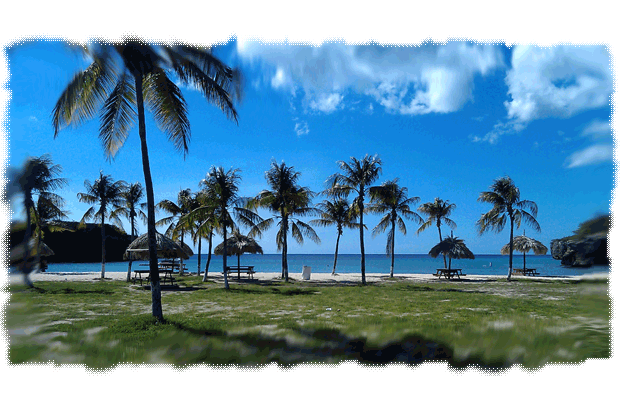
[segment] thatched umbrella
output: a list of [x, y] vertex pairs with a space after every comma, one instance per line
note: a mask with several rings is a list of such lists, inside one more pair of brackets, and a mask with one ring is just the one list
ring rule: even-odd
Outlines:
[[185, 256], [180, 259], [180, 263], [179, 268], [180, 273], [183, 274], [183, 259], [187, 259], [193, 255], [194, 255], [194, 253], [187, 243], [183, 242], [176, 241], [176, 244], [183, 249]]
[[435, 258], [441, 254], [449, 257], [449, 264], [448, 269], [451, 269], [451, 259], [475, 259], [474, 254], [468, 249], [463, 240], [453, 236], [451, 232], [451, 236], [446, 238], [436, 245], [430, 250], [429, 255]]
[[[547, 253], [548, 249], [547, 247], [537, 240], [525, 236], [525, 230], [523, 236], [518, 236], [514, 237], [513, 242], [513, 250], [520, 252], [523, 252], [523, 268], [525, 273], [526, 265], [526, 253], [533, 250], [535, 255], [543, 255]], [[501, 255], [508, 255], [510, 252], [510, 244], [506, 244], [501, 250]]]
[[[238, 259], [238, 268], [240, 265], [240, 256], [245, 253], [259, 254], [263, 254], [262, 247], [252, 238], [242, 234], [238, 231], [234, 230], [231, 235], [226, 241], [227, 255], [229, 256], [236, 255]], [[215, 247], [214, 252], [215, 255], [223, 255], [224, 249], [224, 241]]]
[[[156, 231], [157, 253], [157, 257], [160, 258], [190, 258], [189, 257], [178, 244], [171, 239], [157, 232]], [[130, 259], [130, 254], [132, 260], [149, 260], [148, 239], [148, 234], [144, 234], [137, 238], [128, 246], [126, 251], [123, 256], [124, 260]]]

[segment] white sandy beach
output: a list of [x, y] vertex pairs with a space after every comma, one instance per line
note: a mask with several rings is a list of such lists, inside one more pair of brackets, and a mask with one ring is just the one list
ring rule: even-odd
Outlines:
[[[295, 281], [321, 284], [338, 283], [361, 283], [361, 274], [344, 274], [332, 275], [328, 273], [311, 273], [311, 280], [302, 280], [302, 273], [289, 273], [289, 278]], [[47, 281], [100, 281], [100, 272], [86, 272], [80, 273], [70, 272], [62, 273], [32, 273], [29, 278], [34, 282]], [[430, 274], [413, 273], [409, 274], [395, 274], [396, 279], [422, 283], [445, 281], [445, 279], [439, 279]], [[254, 282], [242, 276], [241, 281], [238, 281], [236, 275], [230, 278], [231, 283], [256, 283], [256, 280], [261, 281], [280, 280], [281, 274], [277, 272], [265, 273], [254, 273]], [[600, 279], [609, 277], [606, 273], [599, 273], [579, 276], [553, 277], [536, 277], [535, 279], [554, 280], [569, 280]], [[506, 275], [468, 275], [455, 282], [486, 281], [505, 279]], [[389, 274], [375, 273], [366, 273], [366, 282], [379, 282], [389, 279]], [[105, 280], [126, 280], [127, 272], [105, 272]], [[10, 284], [24, 284], [23, 274], [11, 274], [10, 279]], [[209, 279], [224, 283], [224, 279], [222, 274], [218, 272], [209, 272]], [[516, 279], [534, 279], [532, 277], [512, 276]]]

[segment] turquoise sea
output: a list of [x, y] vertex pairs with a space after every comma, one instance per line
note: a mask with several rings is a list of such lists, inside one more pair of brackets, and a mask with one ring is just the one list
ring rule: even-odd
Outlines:
[[[507, 275], [509, 259], [506, 255], [477, 255], [475, 260], [452, 260], [452, 268], [462, 268], [464, 273], [472, 275]], [[559, 261], [548, 255], [539, 256], [527, 255], [526, 260], [528, 268], [535, 268], [544, 276], [568, 276], [581, 275], [590, 273], [609, 272], [609, 266], [596, 266], [589, 268], [570, 268], [562, 266]], [[441, 257], [435, 259], [427, 255], [400, 254], [395, 256], [394, 274], [421, 273], [430, 274], [435, 272], [435, 269], [443, 267], [443, 261]], [[288, 257], [289, 273], [301, 273], [303, 266], [310, 266], [313, 273], [331, 273], [334, 258], [334, 254], [290, 254]], [[253, 255], [241, 255], [241, 265], [253, 265], [258, 272], [281, 272], [281, 254]], [[50, 263], [47, 272], [101, 272], [101, 263]], [[338, 259], [336, 272], [342, 274], [360, 273], [360, 254], [340, 254]], [[390, 265], [390, 258], [382, 254], [371, 254], [366, 256], [366, 273], [389, 273]], [[105, 271], [127, 271], [129, 262], [107, 262]], [[222, 256], [212, 256], [209, 272], [222, 272]], [[196, 272], [198, 257], [195, 255], [185, 262], [189, 271]], [[513, 263], [513, 268], [519, 268], [523, 266], [523, 254], [514, 256]], [[233, 266], [237, 264], [237, 257], [228, 258], [228, 265]], [[201, 270], [204, 270], [208, 255], [202, 255]], [[139, 264], [145, 261], [134, 261], [134, 267]]]

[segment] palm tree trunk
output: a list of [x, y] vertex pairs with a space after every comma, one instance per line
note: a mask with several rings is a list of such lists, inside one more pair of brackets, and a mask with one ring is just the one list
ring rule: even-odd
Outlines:
[[[363, 199], [363, 195], [360, 195], [358, 201], [359, 201], [360, 215], [360, 240], [361, 262], [361, 268], [362, 284], [366, 286], [365, 269], [365, 254], [364, 243], [363, 220], [363, 212], [364, 208]], [[361, 189], [363, 193], [363, 186]]]
[[146, 139], [146, 132], [143, 97], [142, 82], [142, 75], [135, 75], [135, 85], [138, 111], [139, 127], [139, 133], [141, 145], [142, 159], [147, 201], [147, 228], [149, 255], [149, 265], [151, 285], [152, 307], [152, 314], [159, 322], [163, 321], [163, 311], [161, 301], [161, 290], [158, 266], [155, 221], [155, 211], [153, 187], [151, 176]]
[[227, 232], [226, 225], [224, 225], [223, 230], [224, 231], [223, 236], [224, 243], [223, 256], [223, 267], [224, 273], [225, 289], [228, 290], [229, 288], [229, 284], [227, 274], [227, 243], [226, 245], [227, 237]]
[[101, 275], [101, 279], [105, 279], [105, 227], [104, 223], [105, 219], [105, 211], [104, 206], [106, 205], [102, 205], [102, 209], [101, 210], [102, 214], [101, 219], [101, 236], [102, 242], [101, 240], [102, 246], [102, 260]]
[[526, 266], [526, 252], [523, 252], [523, 263], [524, 263], [523, 267], [524, 271], [523, 271], [525, 274]]
[[[442, 237], [441, 233], [440, 224], [438, 223], [437, 225], [438, 229], [440, 242], [442, 242]], [[448, 268], [446, 259], [446, 255], [444, 254], [443, 253], [444, 268]]]
[[238, 279], [240, 279], [240, 254], [237, 255], [238, 261]]
[[512, 217], [511, 215], [510, 222], [510, 228], [511, 226], [510, 235], [510, 240], [509, 245], [510, 243], [509, 250], [509, 267], [507, 280], [510, 281], [512, 272], [513, 256], [513, 242], [514, 222]]
[[450, 271], [451, 267], [451, 262], [452, 258], [450, 256], [449, 260], [449, 264], [448, 268]]
[[[132, 265], [132, 261], [133, 253], [129, 251], [129, 260], [127, 276], [126, 281], [130, 283], [131, 277]], [[131, 216], [131, 241], [135, 240], [135, 221], [133, 216]]]
[[27, 286], [31, 288], [35, 286], [30, 279], [29, 275], [32, 269], [32, 265], [30, 259], [30, 239], [32, 235], [31, 220], [31, 208], [33, 205], [30, 193], [25, 193], [25, 197], [24, 202], [26, 210], [26, 214], [27, 220], [26, 225], [26, 229], [24, 237], [24, 252], [22, 266], [22, 271], [24, 275], [24, 281]]
[[286, 217], [283, 222], [284, 235], [283, 236], [282, 262], [282, 271], [285, 282], [288, 282], [289, 278], [288, 264], [287, 255], [287, 247], [288, 225], [288, 221]]
[[392, 228], [391, 249], [391, 259], [390, 274], [390, 278], [393, 278], [394, 272], [394, 268], [395, 248], [394, 250], [395, 242], [395, 222], [393, 219], [392, 224]]
[[213, 232], [209, 232], [208, 251], [208, 255], [203, 278], [203, 282], [206, 282], [207, 280], [209, 269], [212, 253], [212, 240]]
[[335, 273], [338, 255], [339, 241], [341, 235], [339, 230], [337, 237], [337, 239], [335, 251], [334, 262], [333, 266], [332, 275], [336, 275], [336, 273]]
[[201, 257], [201, 248], [202, 238], [199, 237], [198, 244], [198, 256], [197, 271], [197, 275], [200, 275]]

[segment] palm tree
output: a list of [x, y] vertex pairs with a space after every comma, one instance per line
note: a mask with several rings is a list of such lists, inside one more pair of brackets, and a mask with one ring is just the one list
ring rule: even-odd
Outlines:
[[210, 49], [183, 45], [152, 45], [136, 38], [128, 38], [117, 44], [102, 44], [84, 47], [85, 53], [92, 58], [92, 63], [73, 78], [61, 95], [53, 111], [53, 123], [56, 138], [60, 129], [68, 124], [76, 126], [100, 113], [101, 117], [100, 137], [107, 157], [113, 157], [124, 143], [137, 115], [147, 202], [147, 226], [152, 303], [152, 314], [159, 321], [163, 321], [157, 254], [154, 195], [147, 146], [144, 106], [151, 111], [155, 120], [177, 149], [186, 155], [190, 138], [190, 128], [186, 103], [179, 88], [169, 76], [172, 72], [180, 83], [194, 87], [202, 93], [208, 102], [217, 106], [230, 119], [237, 121], [237, 113], [232, 102], [241, 96], [241, 83], [239, 73], [224, 64], [212, 54]]
[[[157, 209], [167, 212], [172, 215], [156, 222], [156, 226], [164, 226], [168, 225], [165, 235], [176, 241], [180, 239], [182, 249], [183, 247], [185, 234], [192, 230], [192, 225], [186, 222], [181, 220], [181, 218], [189, 213], [194, 206], [193, 203], [193, 197], [190, 189], [184, 189], [179, 192], [177, 198], [177, 203], [164, 199], [157, 204]], [[183, 258], [181, 258], [180, 265], [181, 274], [182, 274]]]
[[[138, 237], [138, 232], [135, 224], [135, 220], [138, 216], [145, 224], [147, 221], [147, 217], [143, 210], [146, 209], [146, 203], [140, 202], [144, 196], [144, 191], [142, 185], [138, 182], [128, 185], [126, 189], [122, 194], [123, 203], [113, 211], [114, 217], [123, 217], [129, 220], [131, 227], [130, 237], [132, 241]], [[129, 282], [131, 278], [130, 279], [132, 264], [132, 260], [130, 255], [127, 277], [127, 282]]]
[[[418, 209], [419, 212], [426, 215], [427, 219], [419, 228], [417, 232], [418, 234], [420, 233], [434, 224], [436, 225], [439, 233], [439, 241], [442, 242], [441, 226], [442, 222], [449, 226], [452, 229], [456, 229], [456, 223], [449, 218], [450, 214], [457, 206], [439, 198], [435, 198], [434, 202], [423, 203]], [[443, 255], [444, 264], [444, 268], [448, 267], [446, 259], [446, 255]]]
[[[24, 237], [25, 250], [24, 254], [25, 260], [22, 266], [26, 284], [32, 288], [33, 285], [28, 276], [33, 267], [29, 257], [31, 253], [30, 248], [30, 240], [32, 236], [32, 226], [33, 218], [40, 230], [41, 219], [34, 201], [34, 196], [38, 195], [38, 203], [56, 206], [59, 210], [64, 201], [60, 196], [51, 192], [66, 185], [66, 179], [58, 177], [62, 170], [61, 166], [53, 163], [51, 158], [48, 154], [37, 157], [31, 157], [27, 159], [22, 169], [16, 171], [13, 177], [12, 186], [9, 190], [14, 193], [19, 192], [23, 193], [23, 200], [26, 216], [26, 229]], [[38, 252], [36, 255], [35, 264], [39, 259]]]
[[369, 212], [376, 213], [385, 213], [381, 220], [373, 230], [373, 236], [383, 233], [389, 227], [386, 249], [386, 254], [391, 256], [390, 277], [393, 277], [394, 269], [395, 241], [396, 224], [403, 235], [407, 233], [406, 227], [403, 217], [421, 224], [424, 220], [415, 212], [410, 210], [410, 206], [418, 202], [420, 197], [407, 197], [407, 188], [398, 186], [398, 179], [386, 182], [379, 186], [370, 188], [371, 203], [368, 208]]
[[480, 235], [487, 231], [492, 230], [498, 233], [502, 231], [508, 220], [510, 224], [509, 259], [509, 268], [507, 280], [510, 281], [512, 271], [512, 267], [514, 243], [514, 229], [515, 223], [518, 229], [523, 221], [533, 227], [535, 230], [540, 231], [540, 227], [536, 219], [538, 209], [536, 204], [532, 201], [520, 199], [520, 192], [512, 180], [512, 179], [506, 176], [495, 180], [490, 187], [491, 191], [482, 192], [477, 201], [493, 204], [493, 208], [489, 211], [481, 216], [476, 224]]
[[328, 178], [327, 183], [329, 187], [326, 192], [329, 196], [336, 197], [346, 197], [353, 191], [356, 195], [353, 202], [353, 206], [360, 219], [359, 227], [360, 231], [361, 266], [362, 284], [366, 285], [365, 271], [364, 226], [363, 222], [364, 210], [364, 202], [365, 196], [370, 186], [380, 176], [382, 161], [376, 156], [365, 155], [361, 160], [351, 157], [349, 162], [341, 161], [337, 162], [342, 172], [333, 175]]
[[[223, 262], [223, 267], [225, 284], [225, 288], [229, 290], [229, 285], [227, 275], [227, 253], [226, 244], [227, 234], [229, 229], [235, 229], [237, 226], [234, 221], [233, 216], [243, 225], [250, 228], [254, 227], [256, 223], [262, 220], [258, 215], [247, 208], [249, 200], [238, 196], [238, 185], [241, 178], [239, 169], [232, 169], [226, 171], [221, 167], [212, 167], [207, 175], [199, 184], [203, 190], [204, 200], [206, 204], [194, 210], [191, 214], [193, 218], [200, 218], [207, 220], [212, 215], [211, 225], [215, 228], [222, 234], [224, 243]], [[206, 270], [204, 280], [206, 280]]]
[[320, 219], [310, 221], [310, 223], [321, 227], [336, 226], [337, 230], [337, 236], [332, 275], [336, 275], [335, 271], [336, 269], [338, 255], [339, 243], [340, 238], [343, 233], [343, 228], [348, 228], [353, 229], [358, 228], [358, 225], [355, 221], [357, 217], [353, 210], [345, 199], [340, 198], [333, 201], [325, 200], [316, 206], [320, 212]]
[[100, 171], [100, 177], [91, 184], [88, 180], [85, 180], [84, 185], [86, 189], [86, 193], [77, 193], [78, 201], [89, 204], [98, 204], [100, 208], [96, 209], [94, 205], [88, 209], [81, 219], [80, 224], [84, 224], [87, 220], [100, 220], [101, 226], [102, 252], [102, 259], [101, 278], [105, 279], [105, 217], [108, 216], [116, 225], [121, 226], [121, 221], [113, 211], [124, 204], [123, 192], [127, 189], [125, 181], [113, 181], [110, 175], [104, 175]]
[[203, 278], [203, 282], [207, 281], [212, 252], [213, 235], [214, 231], [218, 226], [216, 215], [217, 207], [217, 202], [208, 195], [213, 195], [213, 191], [209, 194], [203, 190], [196, 194], [192, 203], [192, 208], [190, 212], [181, 218], [180, 222], [187, 224], [192, 227], [192, 237], [194, 243], [198, 242], [198, 274], [200, 274], [201, 254], [201, 238], [208, 238], [208, 255]]
[[50, 195], [39, 195], [36, 206], [33, 210], [32, 215], [32, 219], [35, 225], [36, 249], [36, 257], [35, 264], [40, 264], [41, 246], [44, 235], [43, 229], [46, 228], [51, 232], [57, 232], [70, 230], [59, 221], [60, 220], [68, 218], [68, 212], [63, 209], [65, 202], [63, 198], [55, 194]]
[[282, 277], [288, 283], [288, 262], [287, 257], [289, 228], [293, 238], [301, 245], [304, 241], [304, 235], [316, 243], [320, 243], [320, 239], [311, 226], [301, 221], [298, 217], [308, 216], [319, 213], [317, 209], [311, 207], [311, 201], [314, 195], [308, 188], [299, 186], [298, 181], [300, 173], [294, 171], [293, 166], [289, 167], [283, 162], [279, 165], [273, 159], [270, 169], [264, 174], [271, 190], [263, 190], [254, 199], [252, 206], [266, 209], [274, 213], [273, 217], [262, 221], [249, 232], [249, 236], [260, 235], [274, 224], [277, 219], [279, 228], [276, 237], [277, 250], [282, 251]]

